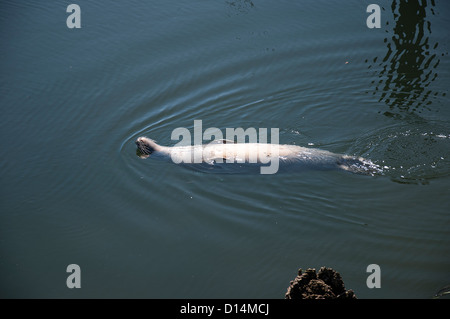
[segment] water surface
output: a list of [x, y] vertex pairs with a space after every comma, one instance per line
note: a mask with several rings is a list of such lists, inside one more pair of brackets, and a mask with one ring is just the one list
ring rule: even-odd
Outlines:
[[[298, 268], [329, 266], [340, 272], [348, 289], [353, 289], [359, 298], [430, 298], [450, 281], [450, 101], [449, 97], [450, 77], [449, 42], [450, 6], [447, 1], [381, 1], [381, 29], [369, 29], [366, 24], [368, 2], [292, 1], [175, 1], [76, 1], [81, 9], [81, 29], [68, 29], [66, 23], [68, 2], [3, 1], [0, 6], [1, 62], [0, 103], [1, 107], [0, 296], [11, 298], [282, 298]], [[384, 175], [372, 177], [336, 171], [308, 171], [297, 174], [253, 175], [209, 174], [188, 170], [171, 163], [138, 158], [134, 141], [143, 134], [165, 145], [175, 145], [170, 133], [179, 126], [193, 130], [194, 120], [203, 120], [203, 128], [280, 128], [280, 143], [321, 148], [334, 152], [366, 157], [384, 168]], [[66, 266], [73, 263], [81, 266], [82, 289], [66, 288]], [[382, 274], [381, 289], [369, 289], [366, 284], [368, 264], [379, 264]]]

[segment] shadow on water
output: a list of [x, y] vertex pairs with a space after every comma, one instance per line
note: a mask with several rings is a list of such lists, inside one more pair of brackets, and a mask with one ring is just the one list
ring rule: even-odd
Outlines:
[[[439, 52], [438, 48], [439, 44], [431, 36], [432, 31], [430, 19], [435, 15], [435, 1], [412, 1], [398, 0], [392, 2], [391, 6], [394, 22], [392, 30], [387, 30], [388, 33], [392, 31], [393, 35], [384, 39], [387, 47], [387, 52], [382, 58], [376, 57], [371, 61], [367, 60], [369, 70], [374, 71], [372, 83], [375, 87], [371, 94], [379, 97], [378, 102], [384, 102], [389, 109], [378, 112], [395, 120], [396, 124], [372, 133], [359, 141], [361, 147], [373, 156], [381, 158], [388, 173], [394, 182], [413, 184], [428, 184], [431, 179], [442, 177], [450, 175], [450, 134], [446, 120], [442, 121], [428, 120], [421, 114], [425, 111], [432, 112], [438, 112], [437, 108], [432, 108], [432, 103], [437, 102], [445, 96], [445, 92], [433, 90], [431, 85], [438, 77], [438, 69], [440, 62], [440, 57], [449, 53]], [[391, 23], [387, 20], [386, 28]]]
[[251, 9], [255, 7], [253, 2], [250, 0], [227, 0], [225, 2], [229, 8], [231, 10], [236, 14], [245, 14], [249, 13]]
[[438, 76], [437, 69], [440, 62], [440, 57], [445, 53], [437, 53], [438, 42], [434, 42], [430, 39], [431, 33], [431, 23], [427, 16], [434, 15], [434, 1], [393, 1], [391, 7], [395, 24], [392, 29], [393, 34], [391, 38], [383, 39], [387, 46], [386, 55], [378, 62], [378, 57], [374, 58], [368, 69], [376, 68], [375, 75], [379, 78], [372, 81], [375, 86], [374, 95], [380, 95], [379, 101], [388, 104], [389, 111], [384, 111], [384, 115], [396, 118], [406, 118], [412, 113], [420, 113], [425, 109], [430, 110], [430, 106], [435, 98], [440, 95], [445, 96], [445, 92], [434, 92], [428, 87]]

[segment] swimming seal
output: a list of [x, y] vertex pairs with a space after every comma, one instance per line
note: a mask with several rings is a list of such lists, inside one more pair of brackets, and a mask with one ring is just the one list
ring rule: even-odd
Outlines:
[[295, 145], [288, 145], [257, 143], [237, 143], [227, 140], [217, 140], [204, 145], [175, 146], [171, 147], [158, 145], [154, 140], [146, 137], [140, 137], [136, 140], [137, 150], [137, 155], [143, 158], [153, 157], [161, 159], [172, 159], [173, 163], [182, 164], [201, 171], [210, 171], [215, 168], [218, 173], [236, 173], [243, 172], [243, 168], [259, 168], [263, 169], [269, 167], [262, 165], [276, 163], [275, 171], [266, 173], [267, 174], [275, 173], [279, 170], [297, 171], [303, 169], [310, 169], [327, 170], [338, 169], [366, 175], [374, 175], [381, 172], [379, 166], [364, 158], [333, 153], [325, 150], [302, 147]]

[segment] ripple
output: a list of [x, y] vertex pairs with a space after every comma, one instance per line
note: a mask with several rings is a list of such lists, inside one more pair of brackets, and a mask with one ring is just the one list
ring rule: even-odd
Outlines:
[[375, 130], [357, 140], [353, 148], [362, 150], [364, 155], [370, 157], [379, 165], [383, 167], [386, 175], [391, 177], [392, 180], [399, 183], [414, 184], [428, 184], [431, 180], [444, 177], [450, 175], [450, 132], [446, 123], [437, 121], [413, 125], [399, 124]]

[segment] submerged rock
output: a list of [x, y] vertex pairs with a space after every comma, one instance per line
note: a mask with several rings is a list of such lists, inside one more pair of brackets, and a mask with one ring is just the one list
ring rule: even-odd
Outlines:
[[285, 295], [285, 299], [355, 299], [357, 298], [352, 289], [346, 291], [345, 286], [340, 274], [331, 268], [321, 267], [316, 275], [315, 268], [308, 268], [303, 274], [301, 269], [298, 270], [298, 275], [290, 284]]

